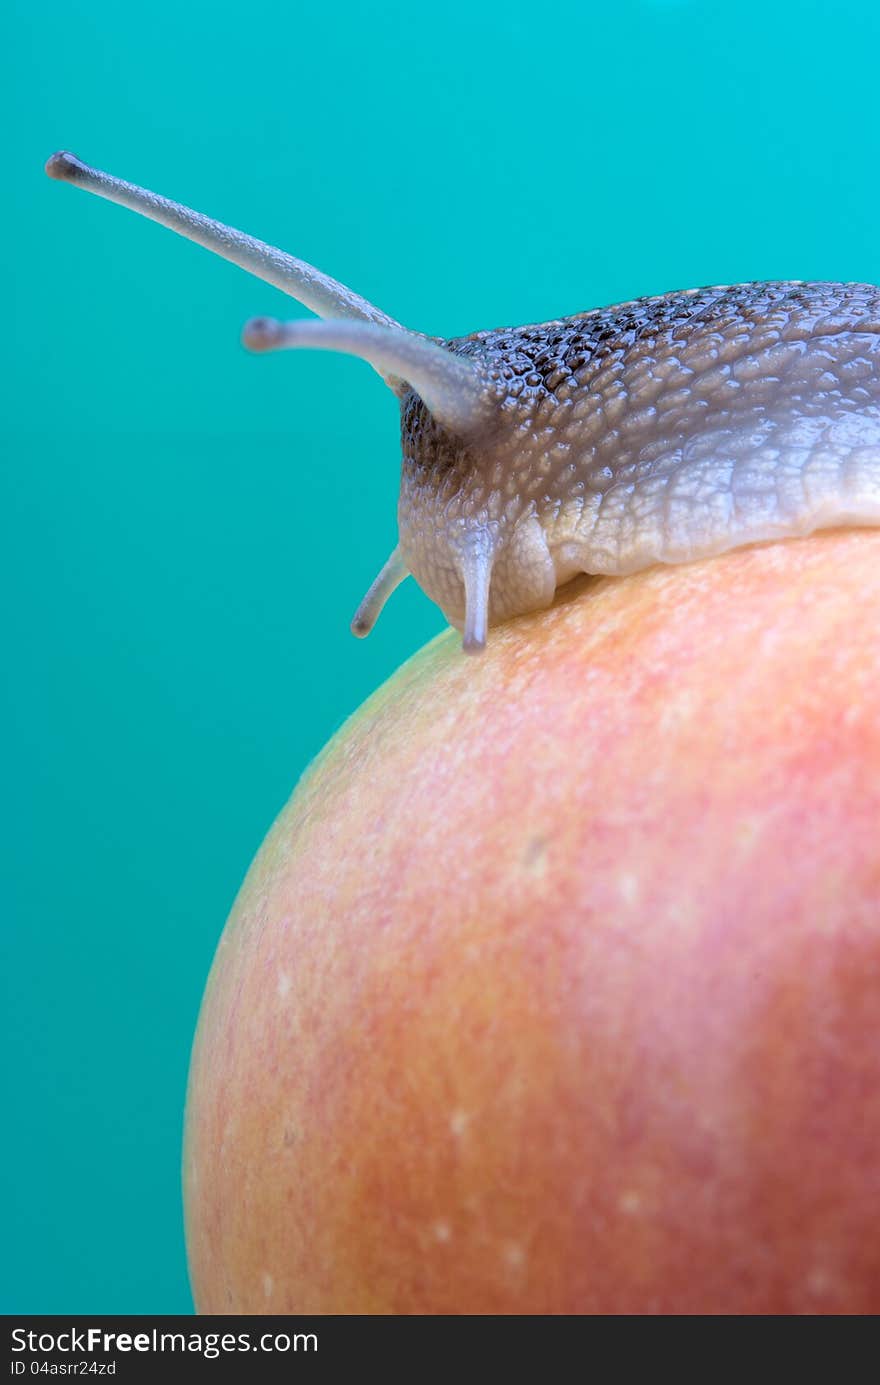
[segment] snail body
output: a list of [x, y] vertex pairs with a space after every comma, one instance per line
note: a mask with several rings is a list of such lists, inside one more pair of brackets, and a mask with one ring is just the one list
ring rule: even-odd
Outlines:
[[365, 635], [398, 582], [410, 573], [463, 634], [467, 651], [484, 647], [488, 626], [550, 604], [557, 588], [581, 572], [623, 576], [654, 564], [686, 562], [759, 541], [800, 536], [831, 525], [880, 525], [880, 288], [873, 285], [791, 281], [704, 288], [645, 298], [537, 325], [480, 332], [446, 341], [410, 331], [352, 292], [303, 262], [178, 205], [58, 153], [46, 164], [48, 173], [139, 211], [266, 279], [321, 315], [324, 321], [286, 322], [256, 318], [245, 328], [244, 343], [256, 351], [307, 346], [348, 352], [369, 360], [400, 400], [403, 459], [398, 513], [399, 543], [356, 612], [352, 629]]

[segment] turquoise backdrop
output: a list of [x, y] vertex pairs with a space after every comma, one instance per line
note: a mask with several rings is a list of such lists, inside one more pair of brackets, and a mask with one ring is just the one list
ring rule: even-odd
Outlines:
[[43, 160], [58, 146], [278, 243], [342, 279], [407, 324], [442, 334], [548, 318], [643, 294], [708, 283], [779, 277], [880, 280], [880, 16], [876, 2], [652, 0], [570, 3], [267, 3], [253, 6], [156, 0], [148, 7], [12, 0], [1, 45], [4, 144], [2, 434], [4, 845], [5, 1188], [1, 1312], [189, 1312], [179, 1188], [179, 1151], [188, 1053], [204, 981], [225, 916], [254, 851], [305, 765], [345, 717], [443, 622], [412, 582], [398, 593], [366, 644], [348, 635], [350, 613], [395, 540], [396, 403], [365, 364], [325, 355], [247, 356], [238, 343], [243, 319], [292, 307], [281, 295], [151, 224], [42, 176]]

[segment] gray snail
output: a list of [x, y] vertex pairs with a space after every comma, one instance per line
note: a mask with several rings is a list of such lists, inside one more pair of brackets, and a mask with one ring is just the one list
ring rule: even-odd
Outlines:
[[355, 293], [299, 259], [164, 198], [85, 165], [66, 151], [50, 157], [46, 172], [142, 214], [213, 251], [294, 297], [324, 320], [287, 322], [254, 318], [244, 329], [244, 343], [254, 351], [306, 347], [350, 353], [369, 362], [400, 400], [403, 462], [398, 513], [399, 543], [364, 597], [351, 625], [357, 635], [369, 633], [390, 593], [410, 573], [462, 634], [466, 651], [483, 649], [489, 625], [551, 605], [556, 589], [580, 573], [624, 575], [658, 564], [683, 563], [755, 542], [799, 536], [834, 525], [880, 525], [880, 288], [867, 284], [788, 281], [702, 288], [636, 300], [541, 324], [493, 330], [445, 340], [408, 330]]

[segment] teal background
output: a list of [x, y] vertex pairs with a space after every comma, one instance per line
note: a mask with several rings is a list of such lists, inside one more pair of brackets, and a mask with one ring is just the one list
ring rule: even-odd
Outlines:
[[395, 540], [396, 403], [362, 362], [308, 353], [249, 358], [237, 340], [248, 315], [299, 310], [268, 287], [130, 214], [42, 177], [43, 160], [58, 147], [258, 234], [321, 266], [409, 325], [443, 334], [553, 317], [611, 301], [688, 286], [762, 278], [880, 279], [880, 20], [876, 3], [730, 3], [633, 0], [553, 6], [520, 3], [237, 5], [156, 0], [148, 8], [16, 1], [5, 13], [0, 97], [5, 135], [2, 385], [3, 766], [5, 1109], [2, 1312], [189, 1312], [179, 1189], [179, 1151], [188, 1054], [202, 988], [221, 926], [255, 849], [307, 762], [368, 693], [443, 623], [412, 582], [399, 592], [366, 644], [348, 635], [350, 613]]

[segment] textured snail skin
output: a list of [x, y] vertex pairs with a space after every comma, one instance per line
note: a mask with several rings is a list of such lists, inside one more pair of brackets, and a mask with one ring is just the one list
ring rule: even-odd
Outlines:
[[257, 351], [302, 347], [348, 352], [369, 361], [401, 401], [403, 465], [398, 513], [399, 542], [356, 612], [351, 629], [368, 634], [390, 594], [409, 572], [463, 634], [466, 651], [483, 649], [489, 625], [551, 605], [556, 589], [579, 573], [627, 575], [659, 563], [681, 563], [763, 540], [801, 536], [827, 526], [880, 524], [880, 288], [866, 284], [779, 282], [703, 288], [638, 300], [538, 325], [482, 332], [446, 341], [409, 330], [347, 287], [291, 255], [157, 194], [88, 166], [65, 150], [48, 159], [47, 174], [127, 207], [201, 244], [294, 297], [326, 320], [315, 323], [254, 319], [245, 327], [244, 344]]
[[402, 404], [404, 465], [399, 516], [401, 549], [409, 570], [455, 624], [464, 620], [459, 550], [476, 528], [487, 530], [494, 552], [489, 610], [490, 624], [551, 603], [556, 588], [579, 572], [622, 576], [658, 563], [686, 562], [760, 540], [801, 535], [833, 525], [880, 523], [880, 289], [870, 285], [790, 282], [715, 287], [648, 298], [540, 325], [477, 334], [445, 343], [452, 352], [479, 358], [497, 389], [497, 417], [466, 446], [433, 420], [413, 393]]

